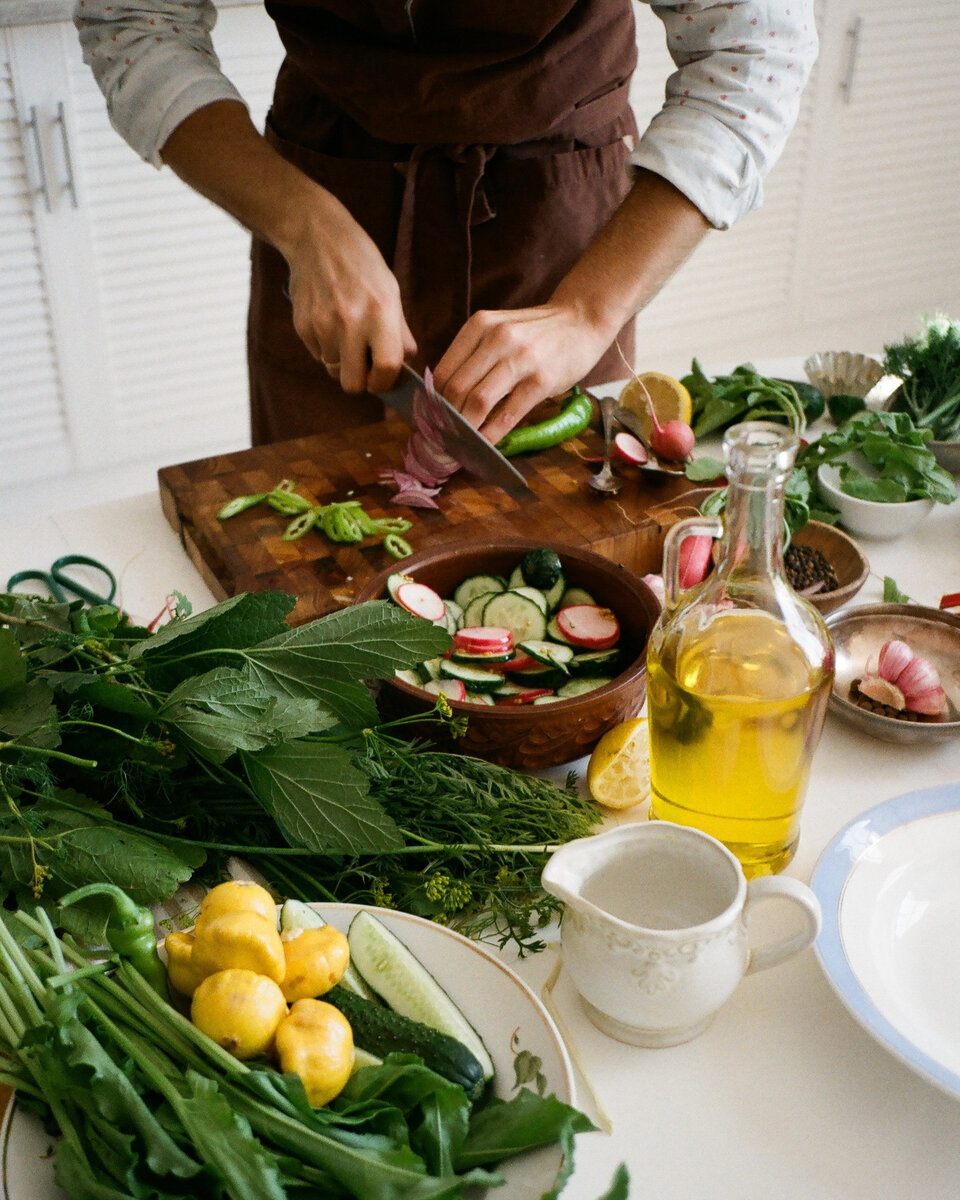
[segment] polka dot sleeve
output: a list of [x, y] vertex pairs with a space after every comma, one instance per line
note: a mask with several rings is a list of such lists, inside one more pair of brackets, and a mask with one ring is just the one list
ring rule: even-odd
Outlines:
[[665, 105], [647, 128], [630, 160], [663, 176], [691, 199], [717, 229], [729, 228], [743, 215], [763, 202], [763, 179], [781, 153], [798, 116], [801, 94], [816, 58], [817, 46], [812, 0], [691, 0], [650, 5], [664, 24], [668, 47], [677, 69], [667, 80]]
[[111, 123], [141, 157], [159, 168], [162, 164], [160, 149], [178, 124], [198, 108], [221, 99], [243, 100], [234, 85], [223, 75], [210, 38], [217, 14], [210, 0], [78, 0], [73, 13], [84, 57], [105, 97]]

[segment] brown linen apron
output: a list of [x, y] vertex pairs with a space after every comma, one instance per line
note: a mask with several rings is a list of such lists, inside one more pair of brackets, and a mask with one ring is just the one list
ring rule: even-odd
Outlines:
[[[636, 55], [633, 14], [625, 0], [265, 0], [286, 48], [265, 133], [279, 152], [339, 198], [372, 238], [398, 278], [405, 315], [418, 344], [417, 367], [434, 366], [472, 311], [530, 306], [544, 302], [623, 199], [630, 185], [625, 162], [636, 127], [627, 97]], [[248, 334], [253, 442], [258, 444], [380, 421], [383, 406], [372, 396], [347, 396], [312, 357], [295, 332], [283, 287], [288, 270], [280, 253], [255, 239]], [[623, 359], [613, 346], [585, 380], [593, 384], [623, 377]], [[629, 360], [632, 353], [632, 321], [618, 340]]]

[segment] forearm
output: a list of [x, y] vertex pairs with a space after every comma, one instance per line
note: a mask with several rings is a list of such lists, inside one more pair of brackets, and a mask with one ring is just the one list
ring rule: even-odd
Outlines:
[[162, 147], [162, 159], [184, 182], [238, 220], [248, 230], [270, 243], [290, 261], [298, 241], [303, 237], [305, 219], [337, 201], [279, 154], [255, 128], [244, 105], [228, 100], [207, 105], [190, 115], [174, 131]]
[[601, 345], [608, 346], [621, 328], [651, 300], [695, 249], [711, 226], [698, 208], [670, 183], [652, 172], [639, 171], [628, 197], [556, 289], [549, 302], [576, 310], [581, 324], [596, 331]]

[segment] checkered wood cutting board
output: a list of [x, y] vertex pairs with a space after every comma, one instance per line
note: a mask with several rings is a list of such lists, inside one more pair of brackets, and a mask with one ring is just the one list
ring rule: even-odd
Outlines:
[[593, 429], [559, 447], [514, 461], [535, 494], [519, 500], [462, 472], [451, 478], [438, 498], [440, 510], [409, 509], [389, 503], [395, 489], [379, 480], [377, 471], [386, 466], [400, 467], [409, 428], [396, 417], [382, 423], [340, 433], [303, 438], [163, 468], [157, 473], [164, 512], [213, 594], [222, 600], [246, 591], [283, 590], [299, 598], [291, 619], [299, 624], [349, 604], [366, 581], [395, 561], [372, 539], [357, 545], [333, 545], [317, 530], [289, 543], [281, 539], [288, 519], [262, 504], [224, 522], [215, 517], [222, 505], [237, 495], [269, 491], [284, 478], [296, 481], [297, 492], [319, 503], [358, 498], [372, 517], [405, 515], [414, 523], [406, 537], [415, 551], [474, 541], [491, 544], [501, 540], [536, 537], [546, 545], [583, 547], [616, 560], [640, 574], [660, 570], [664, 513], [690, 485], [684, 480], [623, 467], [624, 487], [614, 498], [600, 495], [586, 484], [602, 445]]

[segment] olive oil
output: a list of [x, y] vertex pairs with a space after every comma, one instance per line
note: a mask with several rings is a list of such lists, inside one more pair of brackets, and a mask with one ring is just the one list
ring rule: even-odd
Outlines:
[[721, 840], [738, 857], [748, 877], [779, 871], [792, 859], [799, 837], [800, 813], [813, 755], [822, 727], [832, 679], [832, 657], [814, 653], [780, 617], [758, 609], [720, 607], [710, 615], [701, 608], [686, 607], [667, 628], [655, 631], [648, 649], [647, 667], [652, 799], [651, 816], [697, 827]]

